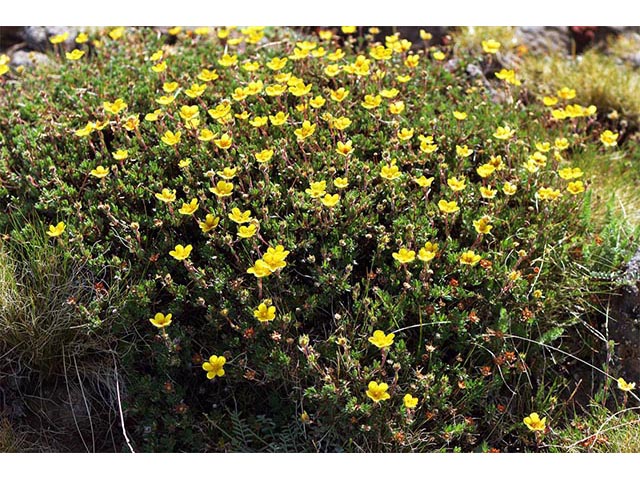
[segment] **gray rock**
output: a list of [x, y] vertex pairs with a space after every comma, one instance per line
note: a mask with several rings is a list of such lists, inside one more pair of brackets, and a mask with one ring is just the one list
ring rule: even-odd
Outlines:
[[74, 27], [65, 27], [49, 26], [45, 27], [41, 26], [30, 26], [24, 27], [23, 34], [24, 40], [29, 48], [34, 50], [43, 51], [50, 49], [54, 46], [49, 42], [49, 38], [52, 36], [69, 32], [69, 36], [66, 41], [62, 44], [65, 50], [69, 50], [73, 48], [75, 43], [74, 40], [78, 32], [78, 29]]
[[11, 54], [10, 65], [15, 68], [16, 67], [22, 66], [26, 68], [31, 67], [37, 64], [46, 64], [51, 62], [50, 58], [45, 54], [41, 52], [33, 51], [29, 52], [24, 50], [19, 50]]
[[536, 53], [557, 52], [566, 53], [570, 51], [572, 38], [571, 33], [568, 27], [556, 26], [523, 26], [516, 28], [516, 36], [520, 43], [524, 44], [532, 53]]

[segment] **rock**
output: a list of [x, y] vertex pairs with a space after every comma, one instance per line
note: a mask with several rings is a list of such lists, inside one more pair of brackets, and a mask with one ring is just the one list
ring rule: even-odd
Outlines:
[[78, 32], [78, 29], [74, 27], [59, 27], [55, 26], [51, 27], [33, 26], [24, 27], [23, 34], [24, 40], [29, 48], [33, 50], [44, 51], [50, 49], [54, 46], [49, 42], [49, 38], [52, 36], [69, 32], [69, 36], [66, 41], [62, 44], [65, 50], [71, 50], [75, 44], [74, 40]]
[[570, 52], [572, 38], [571, 33], [568, 27], [556, 26], [541, 27], [539, 26], [523, 26], [516, 28], [515, 35], [519, 42], [523, 44], [533, 53], [540, 53], [555, 52], [566, 53]]
[[51, 62], [51, 59], [45, 54], [41, 52], [33, 51], [29, 52], [24, 50], [18, 50], [11, 55], [10, 65], [15, 68], [21, 66], [26, 68], [31, 67], [38, 64], [47, 64]]
[[13, 26], [4, 26], [0, 28], [0, 49], [5, 49], [15, 44], [19, 43], [23, 41], [22, 31], [23, 27]]

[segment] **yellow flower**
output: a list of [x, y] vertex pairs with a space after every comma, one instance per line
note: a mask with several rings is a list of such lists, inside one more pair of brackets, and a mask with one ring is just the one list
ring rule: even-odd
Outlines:
[[567, 187], [567, 192], [568, 190], [571, 194], [576, 195], [585, 191], [585, 188], [583, 182], [578, 180], [574, 182], [570, 182]]
[[247, 223], [251, 221], [251, 211], [247, 210], [243, 212], [238, 208], [234, 207], [231, 214], [228, 214], [228, 218], [234, 222], [238, 224], [242, 224]]
[[460, 262], [461, 264], [473, 266], [477, 264], [482, 258], [480, 255], [475, 254], [475, 252], [471, 250], [469, 250], [465, 252], [460, 256]]
[[128, 152], [129, 151], [120, 149], [112, 153], [112, 155], [114, 159], [119, 160], [124, 160], [128, 158]]
[[621, 377], [617, 379], [617, 384], [619, 389], [623, 391], [628, 392], [634, 389], [635, 389], [635, 382], [627, 382]]
[[447, 201], [443, 199], [438, 202], [438, 206], [441, 211], [448, 214], [457, 212], [459, 210], [459, 206], [458, 206], [456, 201]]
[[85, 53], [84, 51], [77, 49], [72, 50], [74, 51], [69, 52], [65, 52], [65, 55], [68, 60], [70, 60], [74, 61], [80, 59]]
[[268, 122], [268, 117], [266, 116], [254, 116], [249, 122], [251, 125], [257, 128], [261, 127], [267, 124]]
[[402, 113], [405, 109], [405, 105], [403, 101], [397, 101], [389, 104], [389, 111], [391, 114], [398, 115]]
[[321, 198], [321, 201], [324, 206], [331, 208], [335, 206], [338, 202], [340, 198], [341, 197], [337, 194], [326, 194], [325, 196]]
[[438, 244], [429, 241], [425, 243], [425, 246], [420, 249], [418, 253], [418, 259], [424, 262], [428, 262], [434, 259], [438, 252], [439, 248]]
[[218, 376], [221, 377], [225, 375], [224, 366], [226, 362], [226, 358], [224, 356], [220, 356], [212, 355], [206, 363], [205, 361], [202, 365], [203, 370], [207, 372], [207, 379], [213, 379]]
[[564, 137], [560, 137], [562, 138], [556, 138], [554, 142], [554, 145], [556, 149], [561, 151], [567, 149], [569, 146], [569, 141]]
[[107, 101], [103, 102], [103, 107], [106, 112], [116, 115], [121, 111], [127, 108], [127, 104], [123, 100], [122, 98], [118, 98], [112, 103]]
[[473, 154], [473, 150], [468, 148], [467, 145], [459, 146], [461, 145], [456, 145], [456, 154], [460, 157], [466, 158], [467, 157]]
[[203, 222], [199, 222], [199, 226], [203, 233], [207, 233], [211, 230], [218, 226], [220, 218], [216, 217], [212, 214], [207, 214], [204, 221]]
[[316, 126], [315, 124], [311, 124], [308, 120], [305, 120], [300, 128], [293, 130], [296, 136], [299, 141], [303, 140], [310, 136], [315, 132]]
[[92, 122], [87, 122], [86, 126], [84, 127], [79, 129], [74, 132], [75, 135], [79, 137], [84, 137], [90, 135], [95, 128], [95, 124]]
[[275, 115], [269, 115], [269, 119], [272, 125], [277, 126], [278, 126], [282, 125], [288, 121], [289, 115], [283, 112], [279, 112]]
[[101, 165], [100, 165], [90, 171], [90, 175], [91, 175], [98, 178], [103, 178], [107, 176], [110, 172], [110, 170], [106, 168]]
[[237, 55], [230, 55], [226, 53], [222, 56], [222, 58], [218, 60], [218, 62], [221, 66], [226, 67], [233, 66], [237, 64]]
[[506, 82], [518, 86], [522, 83], [516, 78], [516, 74], [514, 70], [503, 69], [495, 73], [495, 77]]
[[309, 100], [309, 104], [314, 108], [317, 109], [322, 107], [326, 102], [326, 100], [321, 96], [319, 95]]
[[127, 118], [123, 126], [127, 131], [134, 131], [138, 129], [140, 122], [140, 121], [137, 115], [135, 115]]
[[373, 332], [373, 336], [369, 337], [368, 341], [377, 347], [381, 349], [392, 345], [394, 341], [395, 334], [391, 333], [387, 335], [381, 330], [377, 330]]
[[[427, 137], [426, 139], [421, 141], [420, 146], [420, 150], [425, 153], [429, 154], [434, 152], [438, 150], [438, 146], [437, 145], [432, 143], [432, 137]], [[431, 142], [427, 140], [431, 138]]]
[[419, 62], [419, 55], [415, 54], [417, 55], [408, 55], [405, 60], [404, 63], [408, 68], [415, 68], [418, 66]]
[[267, 263], [263, 259], [259, 259], [255, 262], [254, 266], [247, 269], [247, 273], [253, 274], [256, 278], [260, 278], [268, 276], [272, 273], [272, 271]]
[[473, 222], [474, 228], [478, 234], [488, 234], [491, 230], [493, 228], [490, 224], [490, 217], [484, 216], [479, 219], [474, 221]]
[[415, 260], [416, 254], [414, 251], [405, 249], [406, 248], [402, 248], [397, 252], [393, 252], [392, 255], [393, 258], [402, 264], [410, 263]]
[[546, 431], [546, 417], [541, 419], [537, 413], [533, 412], [527, 417], [523, 418], [523, 423], [532, 431]]
[[174, 26], [168, 30], [168, 34], [173, 36], [177, 36], [182, 30], [182, 27], [178, 26]]
[[275, 97], [281, 95], [286, 91], [287, 87], [288, 86], [280, 84], [276, 84], [274, 85], [270, 85], [265, 88], [265, 93], [269, 96]]
[[89, 39], [86, 33], [82, 32], [81, 32], [76, 36], [75, 41], [77, 43], [86, 43], [88, 40]]
[[428, 41], [432, 39], [433, 37], [431, 33], [424, 30], [425, 29], [420, 29], [420, 38], [425, 41]]
[[453, 110], [453, 114], [454, 118], [461, 121], [467, 119], [468, 115], [466, 112], [454, 111]]
[[190, 120], [194, 118], [199, 116], [199, 106], [197, 105], [188, 106], [190, 105], [185, 105], [180, 107], [179, 113], [180, 117], [184, 120]]
[[227, 182], [223, 180], [219, 180], [215, 186], [208, 189], [217, 196], [221, 197], [225, 197], [230, 196], [232, 191], [234, 187], [233, 183]]
[[510, 182], [506, 181], [503, 185], [502, 191], [506, 194], [505, 195], [511, 196], [515, 194], [517, 190], [517, 186], [513, 184]]
[[257, 230], [257, 226], [254, 222], [246, 226], [241, 224], [238, 228], [238, 232], [237, 233], [238, 237], [244, 238], [246, 239], [250, 238], [256, 234]]
[[506, 126], [504, 127], [498, 127], [493, 135], [496, 138], [502, 140], [507, 140], [511, 138], [515, 133], [516, 132], [509, 127], [510, 126]]
[[495, 167], [489, 163], [482, 165], [476, 169], [476, 170], [478, 174], [481, 178], [486, 178], [488, 177], [495, 172]]
[[341, 29], [342, 33], [347, 34], [352, 34], [356, 33], [357, 29], [357, 27], [355, 26], [341, 26]]
[[165, 315], [162, 313], [156, 313], [154, 317], [148, 320], [156, 327], [159, 328], [164, 328], [170, 325], [172, 321], [172, 315], [173, 314], [169, 313]]
[[203, 129], [199, 131], [198, 138], [199, 140], [204, 142], [208, 142], [214, 139], [216, 135], [210, 130], [208, 129]]
[[197, 198], [193, 198], [189, 203], [183, 203], [182, 207], [179, 209], [179, 213], [183, 215], [191, 215], [195, 213], [197, 211], [199, 207]]
[[191, 160], [190, 158], [187, 158], [180, 160], [178, 163], [179, 168], [184, 169], [191, 165]]
[[214, 140], [214, 143], [217, 147], [225, 150], [230, 148], [232, 144], [232, 137], [226, 133], [225, 133], [218, 139]]
[[347, 178], [339, 177], [333, 180], [335, 181], [333, 182], [335, 187], [341, 189], [347, 188], [349, 184]]
[[231, 103], [228, 101], [223, 101], [214, 108], [216, 109], [209, 109], [208, 112], [211, 117], [215, 120], [222, 118], [229, 114], [231, 110]]
[[51, 237], [57, 237], [61, 235], [64, 231], [66, 227], [66, 225], [64, 222], [60, 222], [56, 225], [50, 225], [48, 230], [46, 234]]
[[403, 398], [403, 403], [406, 409], [412, 409], [416, 407], [418, 403], [419, 399], [416, 397], [414, 397], [410, 394], [406, 394]]
[[124, 27], [118, 27], [113, 29], [109, 32], [109, 34], [110, 38], [115, 41], [122, 37], [124, 33], [125, 29]]
[[197, 78], [202, 81], [205, 82], [209, 82], [218, 79], [219, 77], [216, 70], [212, 70], [204, 69], [198, 74]]
[[52, 36], [49, 39], [50, 43], [55, 45], [64, 42], [69, 36], [69, 32], [64, 32], [64, 33]]
[[256, 159], [259, 163], [265, 163], [269, 161], [273, 157], [274, 153], [275, 152], [271, 149], [266, 149], [254, 154], [254, 155]]
[[243, 63], [242, 67], [245, 71], [250, 72], [255, 72], [259, 70], [260, 68], [260, 64], [256, 61], [250, 61], [248, 60]]
[[505, 169], [502, 159], [501, 155], [496, 155], [498, 156], [491, 156], [489, 161], [488, 163], [493, 166], [495, 167], [495, 169], [499, 171]]
[[262, 260], [268, 269], [272, 272], [274, 272], [279, 269], [283, 268], [287, 265], [285, 261], [290, 252], [284, 249], [284, 245], [277, 245], [275, 248], [271, 247], [268, 248], [266, 253], [263, 255]]
[[156, 62], [163, 59], [164, 53], [162, 50], [158, 50], [152, 54], [150, 58], [150, 59], [152, 62]]
[[410, 139], [412, 138], [414, 133], [414, 129], [413, 128], [409, 129], [405, 128], [402, 128], [401, 130], [397, 132], [397, 136], [401, 141], [405, 141]]
[[494, 54], [498, 52], [501, 46], [501, 43], [493, 39], [488, 39], [490, 40], [486, 40], [482, 41], [482, 45], [483, 51], [490, 54]]
[[555, 200], [562, 195], [559, 190], [545, 187], [541, 187], [536, 193], [536, 197], [542, 200], [551, 201]]
[[181, 136], [181, 132], [176, 132], [175, 135], [172, 131], [168, 130], [163, 134], [162, 138], [161, 136], [161, 141], [167, 145], [171, 146], [175, 145], [180, 142]]
[[245, 89], [245, 93], [248, 95], [256, 95], [262, 91], [264, 86], [262, 81], [260, 80], [259, 80], [254, 82], [250, 82]]
[[154, 72], [159, 73], [163, 72], [167, 69], [167, 65], [165, 61], [163, 61], [159, 63], [152, 66], [151, 69]]
[[617, 145], [617, 140], [619, 136], [619, 134], [617, 133], [613, 133], [613, 132], [609, 130], [605, 130], [600, 136], [601, 141], [605, 147], [611, 147]]
[[546, 106], [554, 106], [558, 103], [558, 99], [557, 97], [549, 96], [544, 96], [543, 99], [543, 104]]
[[383, 98], [379, 95], [365, 95], [365, 97], [361, 104], [365, 109], [373, 109], [379, 106]]
[[398, 170], [400, 169], [396, 166], [396, 161], [392, 159], [391, 163], [382, 166], [380, 174], [381, 177], [387, 180], [395, 180], [401, 177], [402, 173]]
[[340, 102], [342, 102], [349, 94], [349, 90], [347, 90], [343, 87], [341, 87], [336, 90], [330, 90], [330, 98], [335, 101]]
[[155, 196], [157, 199], [163, 202], [168, 203], [175, 201], [176, 197], [176, 192], [174, 188], [174, 190], [170, 190], [164, 187], [161, 193], [156, 193]]
[[193, 248], [190, 244], [184, 247], [180, 244], [175, 246], [175, 249], [169, 252], [170, 256], [171, 256], [177, 260], [184, 260], [188, 258]]
[[389, 399], [390, 396], [387, 392], [389, 386], [385, 383], [379, 383], [372, 381], [368, 384], [368, 388], [365, 394], [376, 403], [380, 402], [380, 401]]
[[450, 188], [455, 192], [464, 190], [466, 187], [465, 178], [463, 177], [457, 178], [459, 177], [452, 177], [447, 180], [447, 183]]
[[489, 186], [489, 187], [480, 186], [479, 191], [480, 189], [481, 196], [486, 199], [490, 199], [494, 198], [497, 192], [497, 191], [493, 189]]
[[559, 170], [558, 173], [561, 178], [567, 180], [569, 180], [583, 176], [583, 171], [578, 167], [573, 168], [569, 167], [565, 167], [565, 168]]
[[266, 322], [271, 321], [275, 319], [275, 314], [276, 310], [275, 306], [268, 306], [266, 302], [271, 303], [267, 300], [261, 303], [256, 310], [253, 311], [254, 316], [258, 321], [262, 322]]
[[437, 50], [432, 53], [432, 55], [433, 59], [437, 61], [441, 61], [445, 59], [445, 54], [441, 51]]
[[352, 140], [348, 140], [345, 144], [341, 141], [337, 142], [336, 152], [340, 155], [344, 156], [348, 156], [353, 150], [352, 144]]
[[341, 69], [340, 65], [336, 64], [330, 64], [325, 67], [324, 72], [327, 76], [332, 77], [336, 76], [339, 72], [340, 73]]
[[414, 179], [414, 180], [420, 187], [425, 188], [429, 188], [433, 182], [435, 177], [431, 177], [427, 178], [423, 175], [421, 177], [415, 178]]
[[319, 198], [325, 194], [326, 186], [326, 181], [319, 181], [310, 183], [310, 188], [308, 188], [304, 191], [308, 194], [313, 198]]
[[576, 91], [567, 87], [562, 88], [556, 92], [557, 96], [563, 99], [568, 100], [574, 99], [576, 95]]
[[352, 121], [347, 117], [338, 117], [333, 119], [332, 126], [338, 130], [342, 131], [349, 127], [352, 123]]
[[156, 99], [156, 102], [164, 106], [171, 104], [176, 99], [174, 98], [176, 97], [163, 95]]
[[277, 57], [273, 57], [266, 65], [269, 69], [276, 71], [282, 69], [287, 64], [288, 60], [286, 57], [282, 58]]
[[385, 98], [389, 99], [393, 99], [394, 98], [399, 94], [399, 90], [395, 88], [390, 88], [392, 89], [384, 89], [380, 91], [380, 95]]

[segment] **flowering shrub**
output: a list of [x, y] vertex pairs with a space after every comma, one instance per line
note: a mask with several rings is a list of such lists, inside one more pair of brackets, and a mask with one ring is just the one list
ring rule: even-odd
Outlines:
[[[47, 234], [96, 272], [108, 265], [127, 273], [128, 303], [108, 320], [123, 340], [118, 347], [126, 373], [125, 414], [135, 448], [142, 450], [244, 450], [274, 448], [309, 450], [475, 450], [482, 442], [502, 448], [513, 442], [533, 445], [521, 427], [525, 414], [553, 410], [553, 396], [566, 386], [562, 353], [550, 363], [544, 347], [580, 323], [569, 312], [585, 291], [573, 288], [567, 266], [598, 252], [598, 238], [588, 224], [590, 172], [583, 172], [574, 161], [584, 150], [618, 149], [616, 132], [594, 129], [597, 108], [578, 104], [566, 89], [551, 100], [529, 98], [515, 71], [497, 74], [493, 84], [508, 102], [493, 102], [489, 89], [466, 78], [466, 57], [453, 66], [446, 63], [449, 51], [391, 36], [380, 43], [358, 43], [348, 28], [341, 39], [328, 30], [310, 38], [297, 38], [288, 30], [255, 28], [175, 29], [160, 37], [148, 29], [122, 29], [93, 34], [58, 62], [31, 72], [8, 71], [0, 77], [0, 150], [3, 158], [0, 203], [5, 214], [42, 218], [50, 226]], [[489, 58], [503, 47], [488, 38], [481, 53]], [[538, 430], [545, 424], [532, 414], [526, 426]], [[573, 356], [588, 355], [581, 339]], [[0, 218], [2, 231], [11, 235], [11, 224]], [[249, 432], [242, 442], [234, 432]]]

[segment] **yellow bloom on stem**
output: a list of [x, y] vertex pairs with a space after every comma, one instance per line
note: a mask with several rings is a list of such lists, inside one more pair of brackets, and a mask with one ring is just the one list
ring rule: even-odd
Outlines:
[[269, 119], [272, 125], [277, 126], [278, 126], [282, 125], [288, 121], [289, 115], [283, 112], [279, 112], [275, 115], [269, 115]]
[[60, 222], [56, 225], [50, 225], [46, 234], [51, 237], [57, 237], [61, 235], [64, 231], [66, 229], [66, 225], [64, 222]]
[[517, 186], [508, 181], [506, 181], [503, 185], [502, 191], [506, 194], [505, 195], [511, 196], [515, 194], [517, 190]]
[[542, 200], [548, 201], [552, 201], [557, 199], [562, 195], [559, 190], [551, 188], [544, 187], [540, 187], [535, 196]]
[[307, 120], [305, 120], [300, 128], [293, 130], [296, 136], [299, 141], [303, 140], [310, 136], [314, 133], [316, 128], [316, 124], [312, 124]]
[[281, 95], [286, 91], [287, 87], [288, 86], [280, 84], [276, 84], [274, 85], [270, 85], [265, 88], [265, 93], [269, 96], [275, 97]]
[[225, 197], [230, 196], [234, 187], [233, 183], [224, 181], [225, 180], [221, 180], [217, 182], [216, 186], [209, 188], [210, 191], [219, 197]]
[[203, 233], [207, 233], [213, 229], [218, 226], [220, 219], [219, 217], [216, 217], [212, 214], [207, 214], [204, 221], [200, 222], [199, 221], [199, 226]]
[[459, 210], [459, 206], [458, 206], [456, 201], [447, 201], [443, 199], [438, 202], [438, 206], [441, 212], [446, 213], [446, 214], [453, 213], [457, 212]]
[[535, 142], [535, 147], [538, 151], [542, 153], [546, 153], [550, 150], [551, 146], [552, 145], [548, 142]]
[[236, 175], [238, 168], [236, 167], [224, 167], [223, 170], [215, 172], [220, 176], [220, 177], [226, 180], [228, 180], [233, 179]]
[[168, 130], [163, 134], [162, 138], [161, 136], [161, 141], [166, 144], [166, 145], [171, 146], [175, 145], [179, 143], [181, 138], [181, 132], [176, 132], [175, 135], [172, 131]]
[[392, 160], [391, 162], [387, 164], [382, 166], [380, 174], [381, 177], [387, 180], [395, 180], [401, 177], [402, 174], [396, 164], [396, 160]]
[[191, 159], [189, 158], [183, 158], [185, 159], [181, 159], [178, 163], [179, 168], [184, 169], [185, 169], [191, 165]]
[[471, 250], [469, 250], [461, 254], [461, 255], [459, 260], [461, 264], [473, 266], [477, 264], [482, 258], [480, 255], [475, 254], [475, 252]]
[[267, 263], [263, 259], [259, 259], [255, 262], [254, 266], [247, 269], [247, 273], [253, 274], [256, 278], [260, 278], [265, 277], [271, 275], [272, 271]]
[[356, 33], [357, 29], [357, 27], [355, 26], [341, 26], [341, 29], [342, 33], [347, 34], [352, 34]]
[[383, 400], [387, 400], [391, 397], [387, 392], [389, 386], [385, 383], [379, 383], [372, 381], [368, 384], [368, 388], [365, 394], [376, 403], [377, 403]]
[[55, 45], [63, 42], [66, 41], [69, 36], [69, 32], [64, 32], [64, 33], [52, 36], [49, 39], [50, 43]]
[[204, 69], [198, 74], [197, 78], [202, 81], [205, 82], [209, 82], [215, 80], [219, 78], [219, 76], [216, 70], [212, 70]]
[[339, 201], [340, 197], [339, 194], [326, 194], [325, 196], [321, 198], [321, 201], [324, 206], [331, 208], [335, 206]]
[[168, 203], [175, 201], [176, 197], [176, 192], [174, 188], [174, 190], [170, 190], [164, 187], [161, 193], [156, 193], [155, 196], [157, 199], [163, 202]]
[[274, 57], [265, 65], [270, 69], [275, 71], [280, 70], [285, 67], [288, 61], [288, 58], [284, 57], [285, 58]]
[[461, 145], [456, 145], [456, 154], [460, 157], [465, 158], [473, 154], [473, 150], [468, 148], [467, 145], [459, 146]]
[[479, 219], [474, 221], [473, 222], [474, 228], [478, 234], [488, 234], [493, 227], [490, 223], [490, 217], [484, 216]]
[[206, 363], [205, 361], [202, 365], [203, 370], [207, 372], [207, 379], [213, 379], [218, 376], [221, 377], [225, 375], [224, 366], [226, 362], [226, 358], [224, 356], [220, 356], [212, 355]]
[[87, 124], [83, 127], [75, 131], [74, 134], [75, 135], [79, 137], [84, 137], [89, 135], [93, 132], [95, 128], [95, 124], [92, 122], [87, 122]]
[[183, 215], [191, 215], [195, 213], [197, 211], [199, 207], [197, 198], [193, 198], [189, 203], [183, 203], [182, 207], [179, 209], [179, 213]]
[[326, 99], [319, 95], [309, 100], [309, 102], [310, 106], [316, 109], [320, 108], [326, 103]]
[[127, 104], [123, 100], [122, 98], [118, 98], [112, 103], [107, 101], [103, 102], [103, 107], [106, 112], [116, 115], [121, 111], [127, 108]]
[[399, 140], [404, 141], [406, 141], [412, 138], [414, 133], [414, 129], [413, 128], [409, 129], [405, 128], [402, 128], [401, 130], [397, 132], [397, 136]]
[[267, 124], [268, 122], [268, 117], [266, 116], [254, 116], [249, 122], [251, 125], [257, 128], [261, 127]]
[[402, 248], [397, 252], [393, 252], [392, 255], [393, 258], [402, 264], [410, 263], [415, 260], [416, 254], [414, 251]]
[[560, 137], [562, 138], [556, 138], [554, 142], [554, 145], [557, 150], [561, 151], [566, 149], [569, 148], [569, 141], [564, 137]]
[[336, 188], [343, 189], [348, 187], [349, 183], [347, 179], [348, 178], [340, 177], [336, 177], [338, 178], [334, 179], [333, 183]]
[[600, 136], [600, 140], [606, 148], [607, 147], [611, 147], [617, 145], [617, 140], [619, 136], [619, 134], [617, 133], [613, 133], [613, 132], [609, 130], [605, 130]]
[[391, 114], [398, 115], [402, 113], [405, 109], [405, 105], [403, 101], [399, 101], [393, 102], [389, 104], [389, 111]]
[[433, 182], [435, 177], [431, 177], [427, 178], [423, 175], [420, 177], [414, 178], [415, 183], [417, 183], [420, 187], [425, 188], [429, 188]]
[[495, 172], [495, 167], [489, 163], [479, 166], [476, 170], [478, 174], [481, 178], [486, 178], [488, 177]]
[[572, 194], [576, 195], [585, 191], [585, 188], [583, 182], [578, 180], [574, 182], [570, 182], [567, 187], [567, 191]]
[[246, 225], [241, 225], [238, 227], [238, 231], [237, 233], [238, 237], [247, 239], [253, 237], [257, 232], [257, 226], [254, 222], [250, 224], [245, 226]]
[[341, 87], [336, 90], [330, 90], [330, 98], [335, 101], [340, 102], [342, 102], [349, 94], [349, 90], [347, 90], [343, 87]]
[[504, 126], [506, 127], [499, 126], [501, 127], [497, 127], [496, 132], [492, 135], [496, 138], [502, 140], [507, 140], [511, 138], [515, 133], [516, 132], [509, 127], [510, 126]]
[[217, 147], [225, 150], [230, 148], [232, 144], [232, 138], [229, 134], [225, 133], [218, 139], [214, 140], [214, 143]]
[[98, 178], [103, 178], [107, 176], [110, 172], [110, 170], [106, 168], [101, 165], [100, 165], [90, 171], [90, 175], [91, 175]]
[[269, 161], [273, 157], [274, 153], [275, 152], [271, 149], [266, 149], [254, 154], [254, 155], [256, 159], [259, 163], [265, 163]]
[[230, 55], [226, 53], [218, 61], [219, 64], [224, 67], [228, 67], [233, 66], [237, 64], [237, 55]]
[[418, 253], [418, 259], [424, 262], [428, 262], [434, 259], [437, 254], [439, 250], [439, 247], [437, 243], [433, 243], [429, 241], [425, 243], [425, 246], [420, 249]]
[[468, 115], [466, 112], [457, 111], [453, 111], [453, 115], [456, 120], [458, 120], [462, 121], [467, 119]]
[[556, 92], [557, 96], [563, 99], [568, 100], [575, 98], [576, 94], [576, 93], [575, 89], [571, 89], [567, 87], [562, 87], [561, 89]]
[[194, 118], [199, 116], [199, 105], [184, 105], [180, 107], [179, 113], [180, 117], [184, 120], [190, 120]]
[[635, 389], [635, 382], [627, 382], [621, 377], [617, 379], [617, 384], [619, 389], [623, 391], [628, 392], [634, 389]]
[[167, 68], [166, 60], [152, 66], [151, 69], [153, 72], [158, 73], [164, 72]]
[[503, 69], [495, 73], [496, 78], [504, 81], [510, 84], [517, 86], [521, 85], [521, 81], [516, 78], [516, 72], [511, 69]]
[[128, 158], [128, 150], [126, 150], [120, 149], [112, 153], [112, 155], [114, 159], [119, 160], [124, 160]]
[[442, 51], [438, 50], [437, 50], [432, 53], [432, 55], [433, 59], [437, 61], [441, 61], [445, 59], [445, 55]]
[[414, 397], [410, 394], [406, 394], [403, 398], [403, 403], [406, 409], [412, 409], [416, 407], [418, 403], [419, 399], [416, 397]]
[[275, 248], [271, 247], [268, 248], [266, 253], [263, 255], [262, 260], [270, 271], [274, 272], [279, 269], [283, 268], [288, 264], [284, 261], [290, 252], [284, 249], [284, 245], [277, 245]]
[[394, 98], [399, 94], [399, 90], [395, 88], [390, 88], [392, 89], [384, 89], [380, 91], [380, 95], [385, 98], [389, 99], [393, 99]]
[[68, 60], [70, 60], [74, 61], [79, 59], [83, 57], [85, 53], [84, 51], [77, 49], [72, 50], [74, 51], [69, 52], [65, 52], [65, 55]]
[[325, 67], [324, 72], [327, 76], [331, 77], [335, 77], [341, 70], [341, 66], [337, 64], [330, 64]]
[[201, 141], [205, 142], [209, 142], [215, 138], [216, 136], [211, 130], [207, 129], [203, 129], [199, 131], [198, 138]]
[[76, 36], [75, 41], [77, 43], [84, 43], [88, 42], [89, 38], [87, 34], [85, 32], [81, 32]]
[[429, 154], [434, 152], [438, 150], [438, 145], [435, 144], [426, 140], [433, 137], [427, 137], [428, 138], [426, 139], [421, 141], [420, 146], [420, 150], [424, 153]]
[[170, 256], [171, 256], [177, 260], [184, 260], [188, 258], [192, 250], [192, 245], [182, 246], [181, 244], [177, 244], [174, 249], [169, 252]]
[[392, 345], [394, 341], [395, 334], [391, 333], [387, 335], [381, 330], [376, 330], [371, 337], [368, 338], [368, 341], [380, 349], [388, 347]]
[[175, 96], [171, 96], [163, 95], [156, 99], [156, 102], [164, 106], [171, 104], [175, 100]]
[[319, 198], [326, 193], [326, 181], [318, 181], [310, 183], [310, 188], [308, 188], [304, 191], [308, 194], [313, 198]]
[[463, 177], [457, 178], [459, 177], [452, 177], [447, 180], [447, 183], [450, 188], [455, 192], [464, 190], [466, 187], [465, 178]]
[[365, 95], [365, 97], [361, 104], [365, 109], [372, 109], [377, 108], [380, 104], [383, 98], [379, 95]]
[[353, 150], [352, 144], [352, 140], [348, 140], [347, 142], [343, 143], [342, 141], [338, 141], [337, 143], [336, 150], [337, 153], [343, 156], [348, 156]]
[[134, 131], [138, 129], [140, 122], [140, 121], [137, 115], [133, 115], [133, 116], [128, 117], [124, 123], [123, 126], [127, 131]]
[[170, 325], [172, 321], [172, 313], [165, 314], [161, 313], [156, 313], [154, 317], [148, 320], [156, 327], [159, 328], [164, 328]]
[[583, 171], [578, 167], [570, 168], [572, 167], [566, 167], [564, 168], [559, 170], [558, 173], [561, 178], [567, 180], [569, 180], [583, 176]]
[[122, 37], [125, 31], [125, 27], [119, 27], [112, 29], [109, 33], [110, 38], [115, 41]]
[[232, 213], [228, 214], [228, 218], [234, 222], [238, 224], [242, 224], [247, 223], [251, 221], [251, 211], [247, 210], [242, 212], [239, 208], [235, 207], [232, 209]]
[[419, 32], [421, 40], [427, 41], [431, 40], [433, 37], [433, 35], [429, 32], [425, 31], [424, 29], [420, 29], [420, 32]]
[[338, 130], [342, 131], [349, 127], [352, 123], [352, 121], [347, 117], [341, 116], [343, 117], [337, 117], [333, 119], [332, 126]]
[[546, 416], [541, 419], [535, 411], [528, 416], [523, 419], [523, 423], [532, 431], [546, 431]]
[[492, 189], [491, 186], [486, 187], [482, 186], [479, 187], [479, 188], [482, 198], [488, 199], [492, 199], [496, 196], [497, 190]]
[[482, 42], [482, 46], [483, 50], [485, 53], [494, 54], [498, 52], [501, 46], [501, 43], [493, 39], [489, 39], [487, 40], [483, 40]]
[[543, 99], [543, 104], [546, 106], [555, 106], [558, 102], [558, 98], [553, 96], [544, 96]]
[[275, 306], [268, 306], [267, 303], [270, 303], [270, 300], [266, 300], [258, 306], [256, 310], [253, 311], [254, 316], [258, 321], [262, 322], [266, 322], [271, 321], [275, 319], [275, 314], [276, 310]]

